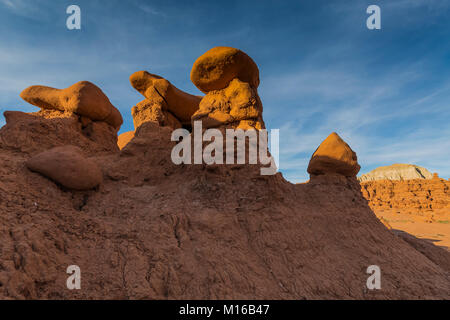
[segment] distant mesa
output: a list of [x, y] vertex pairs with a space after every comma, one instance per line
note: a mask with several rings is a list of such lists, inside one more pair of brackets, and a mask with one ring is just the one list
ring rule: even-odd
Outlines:
[[400, 180], [427, 179], [433, 179], [433, 174], [425, 168], [416, 165], [410, 164], [392, 164], [394, 165], [380, 167], [360, 176], [358, 179], [361, 182], [383, 180]]
[[317, 175], [338, 174], [349, 177], [355, 177], [360, 170], [360, 166], [357, 161], [357, 155], [350, 147], [337, 133], [333, 132], [323, 141], [314, 153], [310, 161], [308, 168], [308, 173], [311, 175]]
[[129, 131], [123, 133], [118, 136], [118, 141], [117, 143], [120, 150], [121, 150], [133, 139], [135, 135], [135, 131]]

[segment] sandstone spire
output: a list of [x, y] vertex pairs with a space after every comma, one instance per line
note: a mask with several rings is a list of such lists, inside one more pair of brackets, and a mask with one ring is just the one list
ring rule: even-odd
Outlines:
[[251, 129], [264, 129], [265, 125], [262, 116], [263, 107], [257, 91], [259, 84], [259, 71], [257, 66], [251, 58], [240, 50], [228, 47], [217, 47], [208, 51], [197, 59], [193, 66], [191, 73], [191, 80], [200, 90], [206, 93], [205, 97], [200, 101], [199, 109], [192, 117], [192, 121], [200, 120], [205, 128], [220, 127], [229, 127], [246, 130]]

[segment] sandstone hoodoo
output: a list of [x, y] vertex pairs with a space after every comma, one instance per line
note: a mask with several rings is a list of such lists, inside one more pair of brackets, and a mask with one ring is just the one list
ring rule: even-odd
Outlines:
[[71, 112], [94, 121], [103, 121], [109, 124], [118, 130], [123, 122], [121, 114], [110, 102], [107, 96], [103, 93], [101, 89], [87, 81], [81, 81], [65, 89], [59, 89], [43, 86], [32, 86], [22, 91], [20, 95], [24, 100], [44, 110], [58, 110], [64, 112]]
[[313, 154], [308, 167], [308, 173], [312, 175], [340, 174], [349, 177], [355, 177], [360, 170], [360, 166], [357, 161], [357, 155], [350, 147], [337, 133], [333, 132], [324, 140]]
[[418, 166], [410, 164], [392, 164], [394, 165], [379, 167], [357, 178], [362, 182], [368, 181], [385, 180], [402, 180], [425, 179], [432, 179], [433, 177], [432, 173], [425, 168]]
[[33, 171], [41, 174], [67, 188], [75, 190], [86, 190], [91, 189], [99, 185], [102, 181], [102, 171], [94, 161], [85, 157], [81, 149], [74, 146], [64, 146], [62, 147], [57, 147], [41, 153], [33, 157], [26, 162], [26, 166]]
[[204, 128], [226, 127], [245, 130], [252, 129], [264, 129], [265, 125], [262, 117], [263, 107], [257, 91], [259, 84], [259, 72], [257, 67], [253, 60], [240, 50], [227, 47], [218, 47], [212, 49], [197, 59], [191, 71], [191, 80], [199, 89], [206, 93], [205, 97], [200, 101], [199, 109], [192, 117], [192, 121], [202, 121]]
[[142, 122], [149, 121], [157, 122], [164, 126], [169, 126], [174, 128], [178, 128], [182, 125], [190, 125], [192, 115], [198, 110], [201, 97], [189, 94], [180, 90], [174, 86], [167, 80], [157, 75], [151, 74], [146, 71], [138, 71], [130, 76], [130, 81], [132, 86], [143, 95], [146, 99], [135, 106], [132, 111], [136, 129]]
[[[258, 165], [174, 164], [171, 157], [175, 142], [170, 140], [174, 129], [166, 123], [170, 115], [184, 126], [202, 112], [200, 121], [220, 129], [240, 127], [263, 128], [262, 106], [257, 95], [257, 78], [251, 64], [248, 72], [240, 71], [239, 58], [222, 60], [218, 59], [203, 72], [218, 70], [194, 114], [188, 119], [185, 106], [170, 103], [171, 90], [161, 96], [156, 90], [161, 79], [140, 72], [131, 82], [146, 96], [136, 130], [122, 135], [118, 143], [127, 145], [119, 152], [116, 130], [106, 122], [93, 120], [69, 111], [56, 110], [58, 117], [44, 113], [7, 113], [7, 123], [0, 131], [0, 298], [9, 299], [344, 299], [448, 299], [450, 294], [450, 254], [417, 238], [397, 234], [385, 227], [376, 217], [361, 194], [361, 187], [355, 177], [359, 169], [355, 152], [335, 134], [326, 139], [313, 156], [308, 170], [314, 178], [308, 183], [293, 185], [280, 175], [261, 175]], [[368, 266], [379, 265], [382, 275], [382, 290], [366, 290]], [[81, 290], [67, 290], [67, 267], [75, 264], [81, 268]], [[162, 111], [161, 121], [152, 119], [154, 110]], [[82, 151], [67, 145], [78, 146]], [[40, 173], [31, 172], [26, 166]]]

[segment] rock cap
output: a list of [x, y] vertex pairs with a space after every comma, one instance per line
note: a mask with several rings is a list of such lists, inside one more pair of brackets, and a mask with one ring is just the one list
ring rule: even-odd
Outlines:
[[94, 121], [103, 121], [118, 129], [122, 125], [123, 121], [121, 114], [111, 103], [108, 98], [99, 87], [88, 81], [80, 81], [65, 89], [59, 89], [38, 85], [29, 87], [22, 91], [20, 95], [22, 99], [33, 105], [45, 110], [51, 110], [68, 111], [88, 118]]
[[220, 90], [226, 88], [233, 79], [238, 79], [249, 84], [257, 90], [260, 82], [259, 77], [259, 70], [255, 62], [245, 53], [241, 50], [229, 47], [214, 47], [202, 55], [194, 63], [191, 72], [191, 80], [202, 92], [206, 93], [215, 90]]
[[355, 177], [360, 170], [360, 166], [357, 161], [357, 157], [355, 152], [350, 147], [337, 133], [333, 132], [324, 140], [313, 154], [308, 167], [308, 173], [312, 175], [339, 174], [349, 177]]

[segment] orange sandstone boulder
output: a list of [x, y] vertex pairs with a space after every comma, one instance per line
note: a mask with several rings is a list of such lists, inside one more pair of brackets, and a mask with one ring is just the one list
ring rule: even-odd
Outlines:
[[218, 90], [226, 88], [232, 80], [236, 78], [247, 83], [255, 89], [259, 87], [259, 71], [255, 62], [245, 53], [238, 49], [227, 47], [215, 47], [206, 52], [195, 61], [191, 71], [191, 80], [202, 92], [206, 93], [214, 90]]
[[335, 174], [339, 174], [350, 177], [356, 176], [360, 169], [360, 165], [358, 163], [356, 154], [345, 141], [341, 139], [337, 133], [333, 132], [322, 143], [314, 153], [310, 161], [308, 168], [308, 173], [312, 175]]
[[69, 189], [78, 190], [89, 190], [99, 185], [102, 181], [103, 176], [101, 170], [93, 160], [85, 158], [80, 148], [73, 146], [63, 146], [54, 148], [43, 152], [33, 157], [26, 162], [26, 166], [32, 171], [40, 174]]
[[121, 114], [110, 102], [107, 96], [95, 85], [87, 81], [81, 81], [65, 89], [59, 89], [43, 86], [31, 86], [21, 92], [20, 96], [26, 101], [45, 110], [58, 110], [64, 112], [71, 112], [88, 118], [94, 121], [103, 121], [118, 129], [123, 122]]
[[190, 124], [192, 115], [198, 110], [199, 104], [202, 97], [189, 94], [180, 90], [174, 86], [167, 80], [157, 75], [151, 74], [146, 71], [138, 71], [130, 76], [130, 84], [145, 97], [151, 103], [160, 105], [164, 111], [168, 111], [174, 116], [183, 124]]

